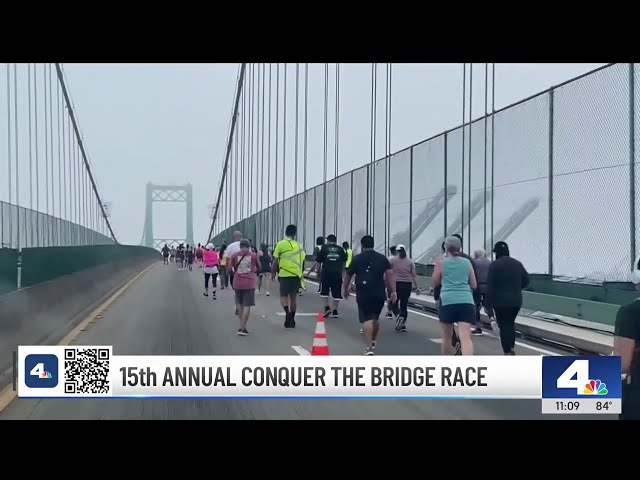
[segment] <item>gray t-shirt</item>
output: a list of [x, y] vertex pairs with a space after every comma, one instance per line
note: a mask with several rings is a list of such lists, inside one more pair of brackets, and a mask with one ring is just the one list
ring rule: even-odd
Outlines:
[[402, 258], [398, 256], [394, 256], [389, 258], [389, 259], [396, 282], [406, 282], [413, 283], [413, 276], [415, 273], [415, 266], [413, 261], [408, 257]]

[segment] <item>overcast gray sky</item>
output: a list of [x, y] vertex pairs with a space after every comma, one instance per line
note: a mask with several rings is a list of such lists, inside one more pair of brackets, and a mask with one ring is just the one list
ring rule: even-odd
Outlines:
[[[190, 182], [194, 189], [194, 224], [196, 241], [204, 241], [209, 227], [207, 204], [214, 201], [221, 170], [238, 68], [237, 64], [160, 64], [65, 64], [64, 68], [81, 129], [102, 196], [112, 203], [112, 223], [120, 242], [138, 244], [141, 240], [145, 211], [145, 186], [147, 182], [180, 184]], [[462, 123], [462, 64], [394, 64], [392, 81], [391, 150], [396, 151]], [[343, 173], [370, 160], [371, 64], [341, 65], [339, 156], [339, 173]], [[601, 64], [497, 64], [496, 69], [496, 109], [592, 69]], [[309, 67], [309, 130], [307, 187], [317, 184], [323, 180], [324, 66], [320, 64]], [[164, 204], [154, 209], [155, 237], [183, 237], [185, 221], [184, 206]], [[7, 164], [7, 129], [6, 78], [4, 66], [0, 79], [0, 200], [9, 200], [6, 178]], [[287, 175], [293, 176], [295, 97], [295, 64], [287, 64]], [[22, 119], [28, 111], [26, 91], [26, 65], [19, 65], [19, 146], [27, 141], [27, 128]], [[378, 158], [384, 154], [384, 99], [385, 65], [378, 66]], [[474, 64], [473, 118], [484, 114], [484, 64]], [[333, 176], [334, 64], [330, 67], [329, 114], [329, 178]], [[21, 204], [28, 206], [29, 169], [26, 157], [20, 157]], [[286, 197], [303, 188], [304, 180], [300, 174], [297, 182], [287, 181]], [[284, 67], [281, 63], [281, 103], [283, 99]], [[272, 67], [275, 95], [275, 67]], [[29, 148], [20, 148], [23, 156]], [[262, 207], [256, 202], [254, 212]]]

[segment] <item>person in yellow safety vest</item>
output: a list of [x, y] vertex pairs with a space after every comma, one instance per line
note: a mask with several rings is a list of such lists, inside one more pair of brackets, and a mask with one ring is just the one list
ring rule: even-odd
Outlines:
[[345, 268], [349, 268], [350, 265], [353, 257], [353, 252], [348, 242], [344, 241], [346, 242], [343, 242], [342, 246], [347, 255], [347, 261], [345, 265]]
[[281, 304], [285, 312], [284, 328], [295, 328], [296, 299], [300, 288], [305, 288], [303, 277], [303, 268], [306, 255], [304, 249], [295, 239], [297, 228], [295, 225], [288, 225], [285, 231], [285, 238], [277, 243], [273, 253], [272, 274], [274, 278], [277, 274], [280, 287], [280, 298]]

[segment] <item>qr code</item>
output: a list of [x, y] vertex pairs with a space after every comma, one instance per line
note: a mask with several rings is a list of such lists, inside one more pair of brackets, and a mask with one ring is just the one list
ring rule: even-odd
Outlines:
[[88, 348], [84, 349], [74, 349], [70, 348], [65, 350], [64, 354], [65, 366], [65, 379], [64, 388], [65, 394], [74, 394], [107, 395], [109, 392], [109, 374], [110, 354], [109, 349]]

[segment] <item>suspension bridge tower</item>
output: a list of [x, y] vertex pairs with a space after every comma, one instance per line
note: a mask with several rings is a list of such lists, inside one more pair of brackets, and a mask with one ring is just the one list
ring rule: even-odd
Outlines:
[[[193, 216], [192, 187], [190, 183], [185, 185], [178, 186], [170, 185], [158, 185], [147, 182], [146, 193], [146, 210], [142, 244], [145, 246], [160, 249], [165, 243], [169, 244], [180, 243], [193, 244]], [[186, 230], [185, 237], [169, 239], [165, 238], [156, 238], [153, 233], [153, 203], [167, 203], [165, 202], [180, 203], [186, 203]]]

